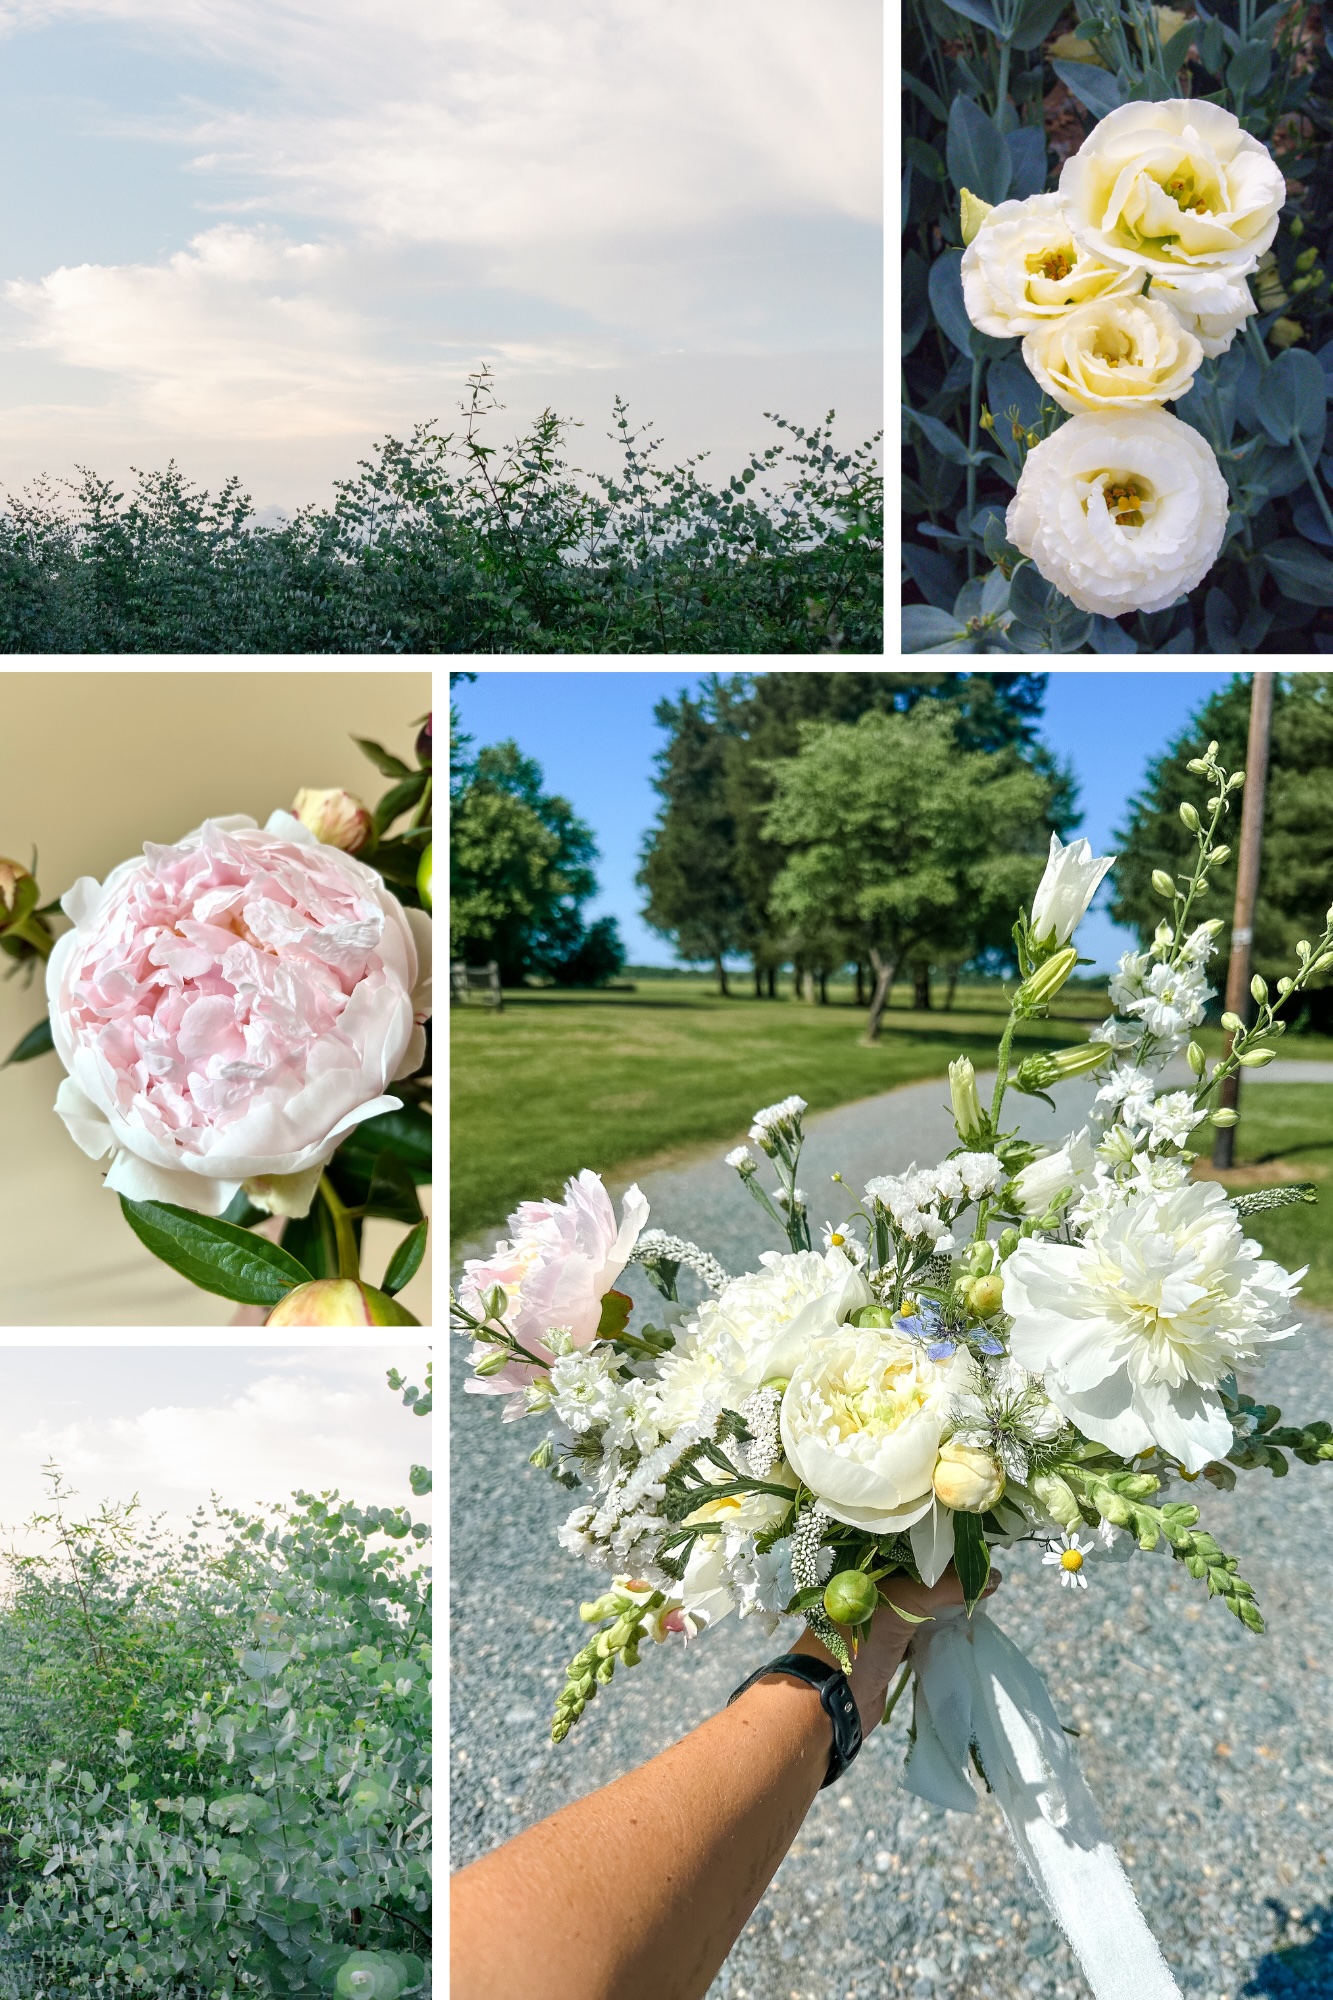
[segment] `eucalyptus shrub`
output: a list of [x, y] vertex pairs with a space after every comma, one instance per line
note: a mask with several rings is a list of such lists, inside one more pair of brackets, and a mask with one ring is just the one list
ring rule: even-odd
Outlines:
[[[359, 1507], [330, 1492], [250, 1515], [216, 1503], [176, 1545], [125, 1507], [70, 1523], [59, 1486], [53, 1511], [33, 1522], [56, 1538], [52, 1554], [11, 1559], [14, 1590], [0, 1617], [0, 1894], [0, 1988], [5, 2000], [64, 2000], [73, 1995], [199, 2000], [245, 1995], [391, 2000], [429, 1990], [430, 1583], [419, 1556], [428, 1531], [403, 1508]], [[427, 1414], [430, 1397], [390, 1376], [409, 1406]], [[413, 1491], [428, 1491], [429, 1474], [413, 1467]]]
[[[905, 27], [903, 223], [904, 645], [909, 652], [1302, 653], [1333, 651], [1333, 444], [1327, 406], [1333, 379], [1333, 312], [1326, 261], [1333, 206], [1327, 139], [1333, 124], [1333, 61], [1317, 7], [1227, 0], [1185, 12], [1127, 0], [909, 0]], [[1229, 505], [1222, 551], [1202, 582], [1167, 610], [1110, 617], [1079, 610], [1006, 539], [1005, 512], [1029, 453], [1066, 420], [1024, 366], [1018, 341], [979, 333], [963, 308], [961, 193], [991, 205], [1056, 189], [1062, 165], [1096, 123], [1124, 103], [1184, 98], [1222, 105], [1274, 155], [1288, 187], [1277, 237], [1248, 281], [1258, 311], [1226, 352], [1201, 363], [1191, 390], [1170, 409], [1208, 442], [1226, 481]]]

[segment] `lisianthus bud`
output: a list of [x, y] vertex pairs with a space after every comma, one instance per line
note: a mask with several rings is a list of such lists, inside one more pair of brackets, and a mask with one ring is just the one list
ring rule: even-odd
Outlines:
[[1026, 980], [1020, 989], [1018, 997], [1020, 1003], [1030, 1006], [1045, 1005], [1058, 993], [1077, 963], [1077, 949], [1071, 945], [1053, 955]]
[[940, 1503], [954, 1511], [976, 1514], [984, 1513], [999, 1500], [1004, 1490], [1005, 1480], [1003, 1470], [991, 1454], [980, 1449], [954, 1443], [946, 1443], [940, 1449], [933, 1477], [934, 1491]]
[[987, 1134], [988, 1124], [981, 1106], [976, 1086], [974, 1066], [968, 1057], [963, 1057], [949, 1063], [949, 1088], [954, 1119], [959, 1138], [965, 1145]]
[[862, 1571], [848, 1569], [833, 1576], [824, 1590], [823, 1606], [828, 1616], [836, 1623], [846, 1625], [859, 1625], [872, 1616], [878, 1603], [877, 1585]]
[[425, 909], [432, 910], [432, 860], [433, 844], [428, 844], [422, 854], [417, 873], [416, 884], [418, 894]]
[[282, 1299], [269, 1315], [264, 1324], [281, 1326], [360, 1325], [420, 1325], [391, 1295], [359, 1281], [348, 1279], [318, 1279], [297, 1286]]
[[31, 880], [30, 871], [17, 862], [0, 857], [0, 918], [7, 919], [13, 916], [19, 898], [20, 886], [24, 881]]
[[987, 215], [991, 214], [993, 205], [987, 203], [963, 187], [960, 196], [960, 230], [964, 248], [972, 243]]
[[291, 811], [321, 843], [352, 853], [360, 851], [370, 838], [372, 824], [370, 814], [362, 802], [353, 795], [341, 789], [324, 790], [304, 788], [297, 792]]

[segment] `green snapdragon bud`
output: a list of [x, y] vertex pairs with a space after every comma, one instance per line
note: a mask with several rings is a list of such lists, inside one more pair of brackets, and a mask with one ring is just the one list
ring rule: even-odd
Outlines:
[[1011, 1226], [1003, 1230], [997, 1241], [997, 1247], [999, 1258], [1003, 1261], [1008, 1259], [1022, 1239], [1017, 1229]]

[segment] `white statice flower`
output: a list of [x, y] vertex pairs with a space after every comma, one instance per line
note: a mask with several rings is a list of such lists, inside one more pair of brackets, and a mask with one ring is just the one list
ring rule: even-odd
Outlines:
[[1192, 963], [1203, 965], [1217, 950], [1217, 932], [1220, 920], [1211, 920], [1199, 926], [1190, 934], [1181, 947], [1181, 955]]
[[1081, 249], [1074, 239], [1067, 210], [1058, 193], [1042, 193], [1023, 200], [1005, 201], [991, 208], [965, 250], [960, 271], [967, 316], [979, 330], [999, 339], [1028, 334], [1091, 300], [1109, 296], [1132, 296], [1142, 289], [1142, 278]]
[[804, 1112], [808, 1109], [807, 1101], [795, 1094], [778, 1103], [755, 1112], [749, 1134], [750, 1139], [768, 1149], [777, 1139], [789, 1137], [794, 1133]]
[[1147, 1129], [1150, 1123], [1155, 1095], [1155, 1076], [1158, 1068], [1132, 1062], [1117, 1064], [1097, 1091], [1094, 1101], [1094, 1114], [1109, 1119], [1117, 1116], [1132, 1133]]
[[1192, 1094], [1186, 1090], [1164, 1094], [1156, 1098], [1149, 1113], [1148, 1144], [1153, 1149], [1168, 1145], [1184, 1148], [1192, 1131], [1208, 1117], [1207, 1109], [1196, 1106]]
[[1093, 1552], [1095, 1544], [1090, 1540], [1085, 1543], [1076, 1532], [1066, 1531], [1058, 1541], [1051, 1541], [1042, 1560], [1043, 1566], [1059, 1567], [1061, 1587], [1069, 1586], [1087, 1588], [1086, 1559]]
[[1091, 1183], [1095, 1170], [1096, 1160], [1088, 1126], [1067, 1138], [1060, 1148], [1044, 1153], [1015, 1176], [1012, 1186], [1014, 1204], [1022, 1215], [1034, 1218], [1044, 1215], [1063, 1190], [1071, 1190], [1071, 1199]]
[[834, 1518], [872, 1532], [909, 1532], [921, 1576], [933, 1583], [952, 1557], [952, 1531], [947, 1532], [947, 1553], [932, 1484], [941, 1439], [948, 1424], [952, 1399], [973, 1386], [975, 1364], [961, 1347], [944, 1360], [931, 1361], [920, 1343], [887, 1331], [849, 1328], [814, 1342], [794, 1372], [782, 1399], [781, 1431], [787, 1464]]
[[1195, 430], [1158, 407], [1130, 412], [1086, 412], [1074, 417], [1030, 450], [1005, 517], [1007, 538], [1080, 610], [1114, 617], [1126, 612], [1164, 610], [1197, 585], [1214, 565], [1226, 533], [1229, 491], [1209, 445]]
[[1128, 1004], [1127, 1011], [1143, 1020], [1149, 1033], [1162, 1042], [1174, 1041], [1203, 1020], [1207, 1001], [1212, 992], [1199, 965], [1191, 964], [1176, 967], [1157, 963], [1145, 978], [1143, 995]]
[[1186, 272], [1181, 270], [1168, 279], [1160, 274], [1154, 276], [1147, 296], [1168, 306], [1184, 328], [1197, 339], [1206, 358], [1216, 358], [1227, 351], [1248, 317], [1259, 310], [1247, 283], [1210, 273]]
[[770, 1376], [788, 1377], [810, 1343], [845, 1321], [856, 1308], [875, 1302], [868, 1283], [840, 1248], [821, 1254], [817, 1252], [763, 1253], [759, 1271], [733, 1279], [719, 1296], [705, 1301], [683, 1325], [675, 1350], [661, 1363], [658, 1379], [665, 1430], [682, 1421], [698, 1421], [706, 1409], [736, 1408]]
[[1167, 305], [1147, 297], [1099, 298], [1028, 334], [1023, 341], [1023, 362], [1043, 389], [1065, 411], [1137, 409], [1176, 400], [1188, 393], [1203, 359], [1202, 346]]
[[1039, 945], [1067, 945], [1085, 915], [1103, 878], [1114, 864], [1115, 856], [1095, 857], [1086, 837], [1067, 844], [1052, 832], [1047, 862], [1032, 904], [1030, 926], [1034, 938]]
[[993, 1153], [961, 1152], [931, 1168], [919, 1169], [914, 1161], [903, 1174], [878, 1176], [865, 1183], [865, 1198], [881, 1203], [903, 1235], [913, 1241], [928, 1241], [939, 1255], [949, 1254], [954, 1244], [948, 1225], [968, 1203], [994, 1191], [1004, 1179], [1004, 1168]]
[[757, 1173], [759, 1163], [745, 1144], [739, 1146], [725, 1156], [725, 1164], [743, 1174]]
[[1146, 979], [1154, 966], [1152, 953], [1128, 951], [1121, 955], [1117, 968], [1108, 981], [1108, 995], [1114, 1007], [1121, 1013], [1127, 1013], [1132, 1006], [1144, 996]]
[[1068, 207], [1072, 231], [1083, 249], [1109, 263], [1167, 279], [1195, 272], [1237, 283], [1256, 269], [1260, 255], [1273, 243], [1286, 193], [1284, 176], [1263, 143], [1246, 132], [1233, 112], [1199, 98], [1126, 103], [1101, 120], [1062, 169], [1059, 192]]
[[1141, 1020], [1114, 1015], [1109, 1017], [1090, 1031], [1089, 1040], [1104, 1042], [1115, 1052], [1134, 1050], [1145, 1040], [1146, 1028]]
[[613, 1351], [603, 1345], [590, 1351], [574, 1350], [553, 1360], [549, 1373], [549, 1404], [560, 1421], [574, 1434], [583, 1434], [606, 1424], [618, 1407], [621, 1385], [617, 1378], [618, 1360]]
[[1262, 1348], [1295, 1332], [1290, 1306], [1300, 1278], [1263, 1259], [1259, 1245], [1244, 1235], [1234, 1207], [1216, 1183], [1195, 1183], [1167, 1192], [1144, 1193], [1094, 1221], [1079, 1246], [1032, 1238], [1019, 1244], [1004, 1266], [1004, 1310], [1011, 1316], [1010, 1351], [1021, 1366], [1041, 1376], [1053, 1401], [1087, 1436], [1128, 1457], [1158, 1445], [1193, 1473], [1230, 1448], [1233, 1433], [1217, 1388], [1227, 1375], [1257, 1359]]

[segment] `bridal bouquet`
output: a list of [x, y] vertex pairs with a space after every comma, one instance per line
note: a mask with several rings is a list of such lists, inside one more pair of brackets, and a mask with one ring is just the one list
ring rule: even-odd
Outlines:
[[[733, 1277], [704, 1249], [652, 1228], [638, 1188], [625, 1194], [620, 1223], [596, 1174], [570, 1181], [563, 1202], [524, 1202], [490, 1258], [467, 1263], [454, 1314], [472, 1342], [470, 1392], [505, 1397], [505, 1418], [544, 1417], [551, 1428], [530, 1458], [578, 1494], [559, 1539], [612, 1581], [579, 1614], [595, 1630], [570, 1663], [551, 1732], [560, 1741], [619, 1667], [636, 1665], [645, 1638], [690, 1640], [732, 1612], [770, 1635], [784, 1616], [801, 1617], [845, 1667], [900, 1576], [932, 1584], [954, 1564], [967, 1611], [917, 1632], [889, 1708], [916, 1677], [906, 1783], [944, 1806], [972, 1810], [971, 1759], [999, 1797], [1024, 1855], [1080, 1953], [1096, 1993], [1136, 1999], [1175, 1991], [1109, 1849], [1040, 1679], [979, 1605], [995, 1548], [1034, 1541], [1059, 1585], [1083, 1590], [1101, 1565], [1164, 1549], [1251, 1631], [1264, 1630], [1253, 1587], [1200, 1521], [1199, 1482], [1230, 1490], [1240, 1470], [1333, 1459], [1333, 1425], [1292, 1426], [1241, 1390], [1237, 1377], [1293, 1331], [1297, 1282], [1242, 1232], [1244, 1213], [1314, 1196], [1290, 1185], [1235, 1198], [1191, 1173], [1200, 1126], [1235, 1122], [1214, 1096], [1227, 1075], [1271, 1061], [1283, 1004], [1333, 962], [1333, 915], [1274, 995], [1255, 977], [1253, 1025], [1225, 1015], [1230, 1051], [1211, 1066], [1191, 1032], [1203, 1019], [1218, 920], [1199, 921], [1198, 905], [1242, 776], [1220, 767], [1215, 744], [1190, 766], [1210, 787], [1205, 807], [1180, 806], [1198, 850], [1189, 875], [1153, 877], [1171, 911], [1146, 951], [1126, 953], [1108, 987], [1112, 1011], [1085, 1045], [1013, 1059], [1015, 1024], [1042, 1016], [1080, 960], [1072, 936], [1110, 862], [1053, 836], [1044, 880], [1013, 931], [1020, 969], [987, 1106], [966, 1058], [949, 1066], [958, 1145], [939, 1163], [875, 1177], [813, 1244], [808, 1197], [798, 1184], [804, 1102], [796, 1096], [756, 1113], [749, 1140], [727, 1159], [787, 1244]], [[1036, 1148], [1006, 1122], [1014, 1092], [1042, 1097], [1073, 1076], [1098, 1083], [1090, 1118], [1057, 1148]], [[641, 1264], [664, 1303], [640, 1322], [615, 1279]], [[1162, 1088], [1164, 1066], [1184, 1053], [1189, 1084]], [[677, 1295], [685, 1271], [706, 1295], [692, 1306]]]
[[[1101, 0], [1049, 48], [1056, 92], [1043, 103], [1044, 64], [1011, 69], [1051, 31], [1060, 8], [1035, 0], [913, 0], [930, 19], [910, 91], [906, 153], [906, 440], [917, 456], [905, 501], [922, 537], [905, 541], [906, 572], [927, 602], [905, 611], [908, 651], [1248, 651], [1333, 603], [1333, 513], [1324, 463], [1329, 346], [1308, 352], [1306, 319], [1329, 303], [1317, 244], [1302, 242], [1318, 208], [1302, 202], [1316, 124], [1326, 109], [1298, 10], [1271, 8], [1234, 30], [1200, 6], [1197, 18], [1128, 0]], [[923, 337], [933, 318], [942, 335], [943, 378]], [[966, 475], [966, 505], [951, 523], [940, 517]], [[993, 81], [980, 53], [992, 38], [1003, 59]], [[955, 53], [953, 26], [979, 49]], [[1048, 146], [1063, 160], [1048, 177]], [[967, 435], [947, 421], [957, 405]]]
[[[369, 740], [359, 746], [392, 784], [372, 811], [351, 793], [305, 788], [261, 827], [244, 814], [208, 820], [169, 846], [149, 843], [100, 882], [84, 876], [56, 903], [43, 904], [35, 869], [0, 859], [0, 947], [14, 972], [45, 967], [48, 1013], [7, 1058], [20, 1063], [54, 1051], [65, 1069], [53, 1105], [77, 1147], [106, 1166], [105, 1182], [141, 1243], [199, 1287], [249, 1307], [266, 1307], [271, 1326], [418, 1324], [395, 1298], [422, 1263], [428, 1230], [416, 1188], [430, 1179], [429, 1067], [431, 854], [431, 724], [426, 718], [415, 743], [415, 768]], [[409, 1226], [378, 1288], [360, 1279], [360, 1225], [373, 1215]], [[258, 1231], [281, 1217], [281, 1241]]]

